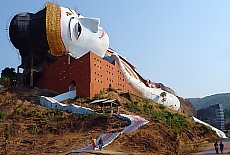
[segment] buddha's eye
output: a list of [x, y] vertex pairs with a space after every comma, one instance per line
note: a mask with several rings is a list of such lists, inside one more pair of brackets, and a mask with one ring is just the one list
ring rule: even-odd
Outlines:
[[82, 30], [80, 23], [78, 21], [78, 28], [77, 35], [77, 39], [80, 37]]
[[75, 38], [77, 40], [80, 36], [82, 32], [82, 28], [80, 23], [75, 20], [74, 21], [74, 17], [71, 17], [70, 20], [69, 24], [69, 28], [70, 38], [72, 42]]

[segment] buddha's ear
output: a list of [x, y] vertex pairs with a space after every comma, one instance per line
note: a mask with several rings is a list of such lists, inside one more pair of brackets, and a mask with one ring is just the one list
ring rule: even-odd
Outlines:
[[99, 18], [89, 18], [81, 17], [80, 19], [79, 17], [80, 24], [91, 31], [93, 33], [97, 33], [99, 28], [100, 20]]

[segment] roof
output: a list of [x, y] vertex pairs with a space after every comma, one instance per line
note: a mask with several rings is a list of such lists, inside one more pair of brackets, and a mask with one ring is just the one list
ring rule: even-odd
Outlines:
[[97, 99], [99, 100], [95, 100], [92, 102], [90, 103], [92, 104], [99, 103], [107, 100], [109, 99]]
[[95, 100], [92, 102], [90, 103], [92, 104], [96, 104], [102, 107], [103, 105], [106, 106], [110, 106], [112, 102], [112, 106], [114, 107], [118, 106], [122, 106], [120, 102], [116, 99], [98, 99], [100, 100]]

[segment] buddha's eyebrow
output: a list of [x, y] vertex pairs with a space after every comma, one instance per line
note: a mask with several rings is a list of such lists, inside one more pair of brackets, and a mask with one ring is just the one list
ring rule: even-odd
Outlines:
[[74, 14], [74, 12], [69, 8], [68, 8], [70, 11], [71, 12]]
[[73, 15], [75, 13], [69, 8], [68, 8], [70, 12], [67, 12], [66, 10], [66, 15], [69, 16], [69, 15]]

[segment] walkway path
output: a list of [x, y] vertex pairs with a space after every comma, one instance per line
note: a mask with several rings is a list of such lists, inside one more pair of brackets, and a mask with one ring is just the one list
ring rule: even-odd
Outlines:
[[[83, 107], [72, 104], [69, 105], [61, 103], [61, 101], [71, 98], [75, 98], [74, 97], [76, 93], [75, 91], [71, 91], [59, 95], [53, 98], [51, 97], [41, 96], [40, 99], [40, 104], [46, 107], [51, 108], [62, 110], [75, 113], [84, 114], [86, 113], [91, 114], [93, 113], [93, 110]], [[121, 119], [128, 120], [132, 123], [120, 132], [112, 133], [107, 133], [103, 134], [97, 138], [96, 142], [97, 142], [96, 150], [98, 150], [98, 143], [100, 138], [102, 138], [104, 146], [103, 144], [103, 148], [104, 147], [108, 145], [118, 136], [122, 133], [133, 132], [139, 128], [137, 127], [139, 127], [149, 122], [149, 121], [144, 119], [139, 116], [135, 115], [117, 114], [115, 114], [113, 115]], [[95, 150], [93, 150], [93, 148], [92, 143], [79, 150], [72, 150], [71, 153], [80, 153], [84, 152], [95, 153], [97, 154]], [[125, 154], [123, 153], [115, 153], [118, 154]], [[100, 153], [107, 153], [104, 151]], [[115, 152], [111, 153], [114, 154]]]
[[[209, 144], [206, 149], [205, 149], [201, 152], [193, 154], [195, 155], [214, 155], [215, 154], [215, 150], [213, 144]], [[224, 154], [230, 154], [230, 139], [226, 139], [222, 141], [224, 145]]]
[[[119, 117], [121, 119], [128, 119], [132, 122], [131, 123], [128, 127], [124, 128], [121, 132], [111, 133], [106, 133], [98, 137], [96, 141], [97, 141], [97, 143], [96, 150], [98, 150], [98, 142], [100, 138], [101, 137], [102, 137], [104, 145], [103, 147], [107, 146], [108, 145], [117, 137], [122, 133], [133, 132], [139, 128], [137, 127], [139, 127], [149, 122], [149, 121], [146, 120], [142, 118], [141, 117], [136, 115], [131, 115], [119, 114], [115, 116]], [[80, 153], [85, 152], [92, 153], [96, 153], [98, 152], [94, 150], [93, 151], [93, 146], [91, 142], [90, 144], [83, 148], [78, 150], [72, 150], [71, 153]], [[105, 153], [109, 151], [103, 151], [105, 152], [99, 152], [101, 153]], [[125, 154], [120, 152], [116, 154]], [[112, 154], [114, 154], [113, 152]]]

